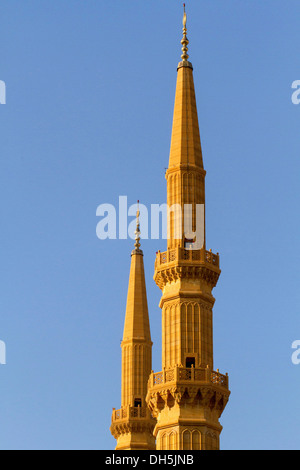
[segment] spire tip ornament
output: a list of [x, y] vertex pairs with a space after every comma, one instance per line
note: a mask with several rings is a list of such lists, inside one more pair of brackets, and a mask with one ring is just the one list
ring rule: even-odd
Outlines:
[[184, 62], [187, 62], [189, 57], [188, 53], [188, 47], [189, 41], [187, 38], [187, 16], [185, 7], [185, 3], [183, 4], [184, 8], [183, 25], [183, 38], [181, 42], [182, 46], [182, 51], [183, 53], [181, 57]]
[[183, 7], [184, 7], [183, 24], [183, 39], [181, 40], [182, 48], [182, 52], [183, 54], [181, 56], [182, 62], [180, 62], [178, 68], [184, 67], [188, 67], [193, 69], [192, 64], [187, 60], [189, 59], [188, 50], [189, 41], [187, 37], [187, 20], [186, 5], [184, 2]]
[[132, 252], [132, 254], [143, 254], [142, 250], [140, 248], [141, 244], [140, 243], [140, 234], [141, 236], [140, 227], [140, 216], [139, 203], [139, 199], [137, 202], [136, 222], [135, 241], [135, 248]]

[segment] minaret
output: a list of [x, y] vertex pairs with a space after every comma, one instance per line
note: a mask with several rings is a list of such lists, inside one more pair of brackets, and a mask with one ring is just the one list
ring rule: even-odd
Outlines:
[[[166, 173], [167, 185], [167, 202], [169, 207], [176, 205], [182, 210], [170, 212], [167, 252], [158, 252], [156, 259], [154, 279], [162, 291], [161, 307], [162, 311], [162, 371], [151, 374], [148, 385], [147, 403], [152, 413], [158, 420], [154, 432], [158, 450], [219, 450], [219, 438], [222, 428], [219, 419], [227, 403], [229, 396], [228, 376], [214, 370], [213, 351], [213, 306], [215, 302], [212, 292], [220, 276], [219, 255], [206, 250], [205, 223], [205, 179], [193, 77], [193, 66], [188, 60], [187, 18], [184, 10], [182, 49], [182, 60], [178, 66], [178, 71], [169, 166]], [[186, 220], [191, 223], [186, 230]]]
[[113, 410], [112, 417], [111, 432], [117, 441], [116, 450], [155, 450], [155, 440], [153, 433], [155, 422], [146, 404], [145, 399], [147, 391], [147, 385], [152, 365], [152, 344], [150, 330], [144, 269], [143, 253], [140, 247], [140, 236], [139, 209], [137, 215], [137, 222], [135, 247], [131, 255], [131, 264], [123, 338], [121, 345], [122, 351], [122, 380], [121, 409]]

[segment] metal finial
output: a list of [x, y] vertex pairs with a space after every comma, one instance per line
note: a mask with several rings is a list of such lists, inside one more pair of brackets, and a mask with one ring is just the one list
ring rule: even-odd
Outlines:
[[181, 42], [182, 46], [182, 51], [183, 53], [181, 57], [183, 61], [183, 62], [187, 62], [189, 58], [188, 51], [188, 47], [189, 41], [187, 38], [187, 16], [186, 12], [185, 3], [183, 4], [184, 8], [183, 25], [183, 38]]
[[139, 203], [139, 199], [137, 202], [136, 225], [135, 238], [135, 251], [134, 249], [133, 253], [142, 253], [142, 251], [140, 249], [141, 244], [140, 243], [140, 234], [141, 236], [140, 227], [140, 216]]

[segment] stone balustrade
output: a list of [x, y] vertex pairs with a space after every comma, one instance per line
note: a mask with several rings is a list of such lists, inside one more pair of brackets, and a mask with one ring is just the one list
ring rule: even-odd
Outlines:
[[177, 383], [180, 382], [184, 382], [191, 383], [189, 382], [215, 384], [220, 385], [228, 390], [229, 388], [229, 383], [228, 374], [224, 375], [218, 371], [212, 371], [209, 367], [205, 368], [185, 368], [178, 366], [170, 369], [165, 369], [162, 371], [156, 373], [152, 372], [149, 379], [148, 388], [152, 389], [157, 386], [159, 386], [173, 382]]
[[148, 408], [146, 407], [133, 407], [129, 405], [125, 407], [123, 407], [119, 410], [113, 409], [112, 418], [112, 422], [115, 422], [124, 420], [145, 419], [149, 419], [151, 418], [151, 414]]
[[155, 265], [155, 269], [159, 269], [163, 265], [169, 263], [178, 262], [197, 262], [202, 264], [208, 264], [219, 268], [220, 263], [219, 258], [219, 254], [215, 254], [211, 252], [204, 249], [198, 250], [186, 249], [178, 247], [177, 248], [171, 249], [165, 252], [158, 251], [156, 256]]

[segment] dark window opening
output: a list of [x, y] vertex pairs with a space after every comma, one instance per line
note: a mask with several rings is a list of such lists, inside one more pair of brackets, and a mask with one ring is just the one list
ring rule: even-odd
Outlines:
[[195, 241], [196, 240], [190, 239], [186, 239], [185, 237], [184, 244], [185, 249], [193, 249], [193, 248]]
[[140, 407], [141, 407], [142, 403], [142, 400], [140, 399], [135, 399], [134, 402], [134, 406], [135, 408]]
[[186, 360], [186, 368], [196, 367], [195, 366], [195, 357], [187, 357]]

